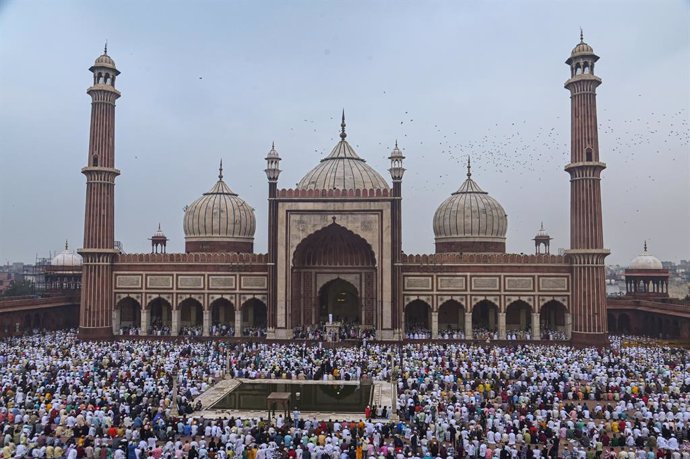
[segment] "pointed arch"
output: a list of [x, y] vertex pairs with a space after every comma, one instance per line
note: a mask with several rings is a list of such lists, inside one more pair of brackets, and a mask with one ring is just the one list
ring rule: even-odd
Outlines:
[[333, 223], [309, 235], [298, 244], [293, 255], [293, 266], [364, 266], [371, 267], [376, 266], [376, 258], [372, 247], [365, 239], [337, 223]]
[[465, 308], [463, 304], [456, 300], [450, 299], [440, 305], [438, 311], [438, 327], [439, 333], [446, 331], [464, 331], [465, 323]]
[[169, 335], [171, 331], [172, 319], [172, 305], [165, 299], [161, 297], [156, 297], [147, 304], [147, 308], [150, 312], [150, 326], [147, 332], [148, 334], [159, 335]]
[[509, 304], [506, 309], [506, 330], [513, 330], [526, 331], [531, 329], [531, 318], [532, 308], [530, 304], [522, 300], [516, 300]]
[[197, 300], [191, 297], [185, 299], [178, 304], [179, 313], [180, 315], [179, 324], [182, 330], [196, 334], [195, 332], [203, 326], [203, 305]]
[[265, 303], [256, 297], [246, 300], [242, 305], [242, 336], [265, 336], [265, 331], [267, 324], [267, 308]]
[[115, 308], [120, 310], [119, 311], [120, 328], [139, 328], [141, 325], [141, 304], [135, 299], [129, 296], [122, 299], [116, 303]]
[[226, 298], [221, 297], [215, 300], [210, 304], [211, 316], [211, 325], [210, 334], [216, 336], [234, 336], [235, 318], [236, 311], [233, 303]]
[[405, 333], [409, 335], [411, 334], [415, 334], [427, 337], [430, 329], [431, 319], [431, 307], [427, 302], [420, 299], [415, 299], [407, 304], [404, 311]]
[[472, 325], [473, 329], [485, 332], [492, 332], [497, 330], [498, 326], [498, 317], [499, 307], [492, 301], [485, 299], [475, 303], [472, 309]]

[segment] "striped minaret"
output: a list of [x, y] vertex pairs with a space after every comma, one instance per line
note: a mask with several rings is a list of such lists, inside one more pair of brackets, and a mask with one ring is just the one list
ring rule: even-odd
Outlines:
[[580, 42], [573, 50], [570, 57], [566, 62], [571, 68], [571, 76], [564, 86], [571, 92], [571, 162], [564, 168], [570, 175], [571, 189], [570, 224], [571, 244], [567, 254], [572, 266], [572, 294], [571, 301], [572, 323], [572, 339], [574, 343], [603, 345], [607, 343], [607, 321], [604, 259], [610, 252], [604, 248], [600, 181], [602, 172], [606, 167], [605, 163], [600, 162], [597, 125], [596, 100], [596, 89], [602, 82], [594, 73], [595, 63], [598, 59], [589, 45], [584, 42], [581, 32]]
[[79, 252], [83, 257], [79, 337], [89, 339], [107, 337], [113, 335], [112, 324], [113, 297], [112, 284], [112, 263], [115, 252], [114, 225], [114, 191], [115, 179], [120, 173], [115, 167], [114, 129], [115, 121], [115, 102], [121, 95], [115, 88], [115, 81], [120, 72], [116, 69], [114, 61], [107, 54], [107, 45], [104, 52], [89, 70], [93, 73], [93, 85], [86, 91], [92, 98], [90, 137], [87, 166], [81, 169], [87, 180], [84, 231], [84, 246]]

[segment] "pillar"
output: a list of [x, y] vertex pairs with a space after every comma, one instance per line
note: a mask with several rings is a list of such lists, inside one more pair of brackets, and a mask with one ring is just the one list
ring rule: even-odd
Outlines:
[[465, 321], [464, 325], [465, 329], [465, 339], [469, 340], [473, 339], [472, 326], [472, 313], [470, 310], [469, 312], [465, 312]]
[[179, 335], [180, 323], [179, 325], [180, 317], [180, 309], [175, 307], [172, 311], [171, 331], [171, 335], [173, 336], [177, 336]]
[[139, 335], [140, 335], [144, 336], [148, 334], [148, 332], [150, 321], [150, 309], [146, 308], [142, 308], [141, 311], [141, 315], [140, 328]]
[[120, 334], [120, 318], [121, 312], [120, 308], [114, 308], [112, 312], [112, 324], [113, 334], [116, 335]]
[[439, 324], [438, 319], [438, 311], [432, 311], [431, 314], [431, 335], [432, 339], [437, 339], [438, 337], [438, 328]]
[[538, 312], [532, 312], [531, 316], [532, 318], [532, 339], [534, 340], [538, 340], [541, 338], [540, 321], [540, 313]]
[[569, 313], [565, 313], [565, 333], [566, 339], [571, 339], [572, 327], [572, 323], [571, 314]]
[[506, 313], [504, 312], [498, 312], [498, 339], [503, 340], [507, 339], [506, 338]]
[[242, 310], [241, 308], [237, 308], [236, 310], [235, 308], [234, 321], [235, 319], [234, 328], [234, 336], [237, 337], [241, 337], [242, 335]]
[[202, 336], [210, 336], [211, 314], [211, 310], [206, 308], [203, 309], [202, 326]]

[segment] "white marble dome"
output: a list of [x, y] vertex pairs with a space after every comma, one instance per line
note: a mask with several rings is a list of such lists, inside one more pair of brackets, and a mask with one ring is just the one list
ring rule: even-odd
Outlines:
[[433, 223], [433, 228], [437, 243], [450, 242], [505, 243], [507, 228], [507, 216], [502, 206], [478, 186], [472, 179], [468, 163], [468, 171], [467, 178], [460, 188], [442, 203], [435, 212]]
[[184, 218], [183, 225], [186, 241], [243, 241], [252, 242], [254, 236], [256, 223], [254, 209], [229, 188], [223, 180], [222, 169], [222, 163], [219, 178], [214, 186], [186, 208]]
[[632, 260], [628, 268], [628, 269], [639, 270], [658, 270], [663, 269], [663, 265], [659, 259], [647, 252], [647, 244], [645, 243], [643, 252]]
[[341, 139], [328, 156], [322, 159], [319, 164], [305, 175], [297, 184], [296, 188], [304, 190], [329, 190], [336, 189], [340, 190], [371, 189], [390, 189], [386, 180], [360, 157], [346, 140], [344, 118], [341, 125], [342, 131], [340, 135]]
[[51, 266], [59, 267], [72, 268], [81, 267], [83, 262], [82, 257], [78, 254], [73, 252], [68, 249], [68, 245], [66, 242], [65, 246], [65, 250], [61, 252], [52, 258], [51, 262]]

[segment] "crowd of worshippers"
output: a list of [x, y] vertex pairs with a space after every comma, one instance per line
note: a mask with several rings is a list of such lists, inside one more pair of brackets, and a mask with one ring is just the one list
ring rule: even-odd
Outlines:
[[331, 323], [321, 322], [320, 324], [308, 325], [301, 325], [293, 328], [293, 339], [333, 342], [348, 340], [371, 340], [375, 338], [375, 329], [372, 327], [362, 327], [358, 322], [352, 321], [340, 321], [335, 323]]
[[[328, 346], [306, 342], [285, 344], [253, 343], [230, 344], [221, 340], [198, 341], [184, 336], [173, 342], [150, 339], [83, 342], [72, 331], [43, 333], [0, 340], [0, 442], [3, 458], [134, 459], [154, 458], [269, 459], [430, 459], [451, 457], [481, 459], [686, 459], [690, 458], [690, 357], [687, 350], [672, 348], [650, 340], [614, 337], [609, 348], [601, 349], [539, 344], [494, 346], [457, 342]], [[389, 381], [396, 387], [395, 406], [368, 407], [353, 421], [317, 420], [314, 415], [293, 410], [289, 420], [279, 416], [270, 422], [260, 416], [205, 419], [195, 398], [223, 377], [286, 379]]]
[[[405, 338], [409, 340], [428, 340], [433, 338], [432, 331], [422, 325], [417, 324], [406, 327]], [[497, 329], [491, 329], [478, 327], [472, 329], [473, 339], [482, 341], [489, 340], [499, 340], [499, 334]], [[462, 340], [466, 339], [464, 330], [455, 328], [448, 326], [438, 331], [438, 339], [457, 340]], [[541, 330], [540, 339], [551, 341], [561, 341], [566, 340], [566, 335], [562, 330], [548, 329]], [[505, 340], [513, 341], [518, 340], [530, 340], [533, 338], [530, 330], [519, 330], [511, 329], [506, 331], [506, 335]]]

